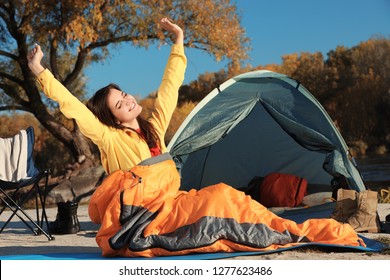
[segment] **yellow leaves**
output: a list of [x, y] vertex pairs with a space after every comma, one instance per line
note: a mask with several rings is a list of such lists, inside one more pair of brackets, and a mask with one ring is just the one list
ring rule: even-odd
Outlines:
[[299, 68], [300, 64], [299, 57], [297, 53], [292, 53], [294, 54], [289, 54], [282, 56], [283, 65], [285, 73], [288, 75], [290, 75], [295, 72], [295, 70]]
[[59, 47], [68, 45], [72, 48], [85, 48], [96, 42], [101, 42], [103, 46], [127, 41], [138, 47], [148, 47], [150, 42], [156, 41], [162, 44], [171, 38], [166, 38], [167, 33], [158, 28], [157, 24], [160, 18], [166, 16], [172, 19], [184, 29], [186, 45], [204, 50], [214, 56], [217, 61], [227, 59], [234, 70], [238, 71], [241, 61], [246, 60], [249, 49], [249, 40], [245, 35], [245, 31], [240, 24], [240, 18], [235, 5], [231, 0], [189, 0], [185, 1], [173, 0], [109, 0], [58, 0], [48, 1], [38, 0], [34, 1], [16, 0], [21, 17], [30, 13], [35, 16], [23, 27], [24, 33], [34, 37], [33, 41], [38, 41], [42, 44], [49, 39], [57, 40]]
[[189, 0], [181, 2], [181, 7], [183, 11], [180, 17], [183, 19], [185, 30], [189, 40], [189, 44], [193, 47], [204, 48], [214, 56], [217, 61], [226, 58], [233, 61], [243, 60], [247, 58], [247, 53], [249, 49], [248, 43], [249, 39], [245, 37], [245, 31], [240, 25], [240, 19], [237, 13], [235, 5], [228, 0]]
[[139, 101], [139, 103], [142, 107], [143, 108], [142, 113], [141, 113], [144, 118], [148, 118], [151, 114], [151, 112], [154, 107], [154, 105], [155, 97], [147, 97]]
[[198, 103], [191, 102], [187, 102], [177, 107], [173, 114], [168, 128], [165, 137], [165, 141], [167, 145], [171, 139], [180, 126], [188, 115], [193, 109], [196, 105]]
[[275, 72], [280, 73], [284, 73], [284, 71], [280, 68], [282, 67], [278, 64], [269, 64], [263, 67], [258, 68], [258, 70], [266, 70]]
[[[177, 107], [174, 112], [171, 119], [165, 138], [166, 143], [168, 143], [183, 121], [196, 105], [197, 103], [193, 102], [189, 102], [187, 101]], [[142, 113], [142, 117], [147, 118], [151, 115], [151, 111], [152, 111], [154, 107], [155, 98], [154, 94], [149, 96], [139, 101], [140, 104], [143, 108]]]
[[65, 11], [69, 16], [65, 22], [63, 22], [62, 28], [66, 35], [66, 42], [68, 43], [71, 41], [77, 41], [82, 48], [89, 43], [96, 42], [99, 38], [99, 33], [107, 28], [104, 25], [104, 17], [103, 13], [107, 11], [107, 1], [97, 0], [84, 1], [78, 0], [72, 0], [66, 8], [67, 11]]
[[85, 18], [81, 16], [78, 16], [75, 18], [65, 27], [66, 37], [67, 43], [71, 40], [77, 41], [80, 43], [81, 47], [85, 46], [86, 43], [88, 43], [96, 41], [99, 37], [96, 31], [93, 26], [90, 25]]

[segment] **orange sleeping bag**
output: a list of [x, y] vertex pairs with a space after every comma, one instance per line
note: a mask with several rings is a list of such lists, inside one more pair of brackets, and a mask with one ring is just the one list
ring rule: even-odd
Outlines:
[[117, 171], [109, 175], [93, 194], [89, 206], [89, 216], [93, 222], [101, 224], [96, 240], [104, 256], [150, 257], [208, 252], [264, 251], [293, 246], [298, 243], [319, 242], [317, 243], [357, 246], [365, 246], [363, 242], [348, 224], [341, 224], [332, 219], [312, 219], [299, 224], [293, 221], [279, 217], [242, 192], [222, 183], [207, 187], [200, 190], [180, 191], [180, 177], [173, 161], [167, 153], [143, 162], [127, 172]]

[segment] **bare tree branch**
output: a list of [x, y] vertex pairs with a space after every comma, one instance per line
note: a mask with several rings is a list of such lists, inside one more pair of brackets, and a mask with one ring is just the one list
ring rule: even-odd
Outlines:
[[77, 58], [75, 65], [71, 73], [70, 72], [64, 80], [63, 83], [66, 86], [74, 82], [78, 77], [82, 71], [85, 64], [86, 59], [87, 55], [87, 51], [85, 49], [81, 51], [80, 51]]
[[18, 57], [15, 55], [11, 53], [1, 50], [0, 51], [0, 56], [4, 56], [12, 59], [16, 61], [18, 60]]
[[61, 80], [61, 78], [58, 70], [57, 59], [57, 53], [54, 41], [56, 39], [52, 39], [51, 41], [50, 39], [50, 64], [51, 70], [54, 76], [59, 80]]
[[[16, 89], [16, 88], [8, 84], [1, 83], [0, 86], [1, 89], [3, 89], [4, 93], [5, 94], [10, 97], [13, 101], [14, 102], [19, 105], [28, 108], [26, 107], [30, 108], [30, 102], [25, 100], [21, 98], [21, 96]], [[13, 106], [15, 105], [10, 105]]]
[[8, 105], [6, 106], [0, 106], [0, 111], [7, 111], [14, 110], [25, 111], [30, 113], [34, 113], [33, 112], [30, 108], [18, 105]]
[[130, 42], [141, 40], [149, 40], [160, 39], [155, 35], [147, 35], [149, 36], [144, 37], [146, 36], [140, 37], [142, 36], [127, 36], [115, 37], [102, 41], [97, 42], [93, 42], [86, 47], [85, 49], [89, 51], [91, 51], [94, 49], [104, 47], [109, 45], [113, 43]]
[[24, 88], [24, 82], [18, 78], [16, 77], [3, 72], [0, 72], [0, 77], [6, 78], [7, 79], [17, 84], [23, 88]]

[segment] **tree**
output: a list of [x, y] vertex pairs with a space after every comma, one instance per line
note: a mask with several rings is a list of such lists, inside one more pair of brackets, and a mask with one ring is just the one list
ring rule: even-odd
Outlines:
[[373, 38], [350, 49], [338, 48], [335, 52], [331, 52], [327, 64], [332, 70], [336, 86], [333, 92], [337, 93], [335, 100], [338, 115], [338, 119], [342, 120], [342, 129], [348, 132], [348, 136], [353, 139], [363, 139], [372, 146], [376, 146], [388, 142], [388, 135], [390, 135], [389, 123], [389, 113], [390, 105], [389, 101], [390, 93], [390, 41], [384, 38]]
[[284, 73], [294, 78], [302, 83], [309, 91], [314, 92], [317, 98], [321, 101], [325, 89], [327, 88], [326, 83], [326, 76], [327, 78], [323, 55], [319, 52], [311, 53], [303, 52], [298, 55], [295, 53], [291, 55], [284, 55], [282, 58], [283, 61], [280, 70]]
[[46, 54], [45, 59], [47, 66], [59, 81], [78, 97], [83, 98], [83, 70], [89, 64], [106, 58], [109, 52], [108, 46], [127, 42], [136, 47], [146, 48], [155, 43], [163, 43], [171, 40], [158, 28], [156, 22], [166, 15], [185, 28], [186, 37], [185, 46], [200, 49], [214, 56], [216, 60], [227, 59], [232, 69], [236, 69], [247, 56], [249, 40], [240, 24], [240, 16], [235, 5], [228, 0], [190, 0], [186, 1], [172, 0], [110, 0], [55, 0], [51, 1], [5, 0], [0, 3], [0, 83], [0, 110], [20, 110], [29, 112], [35, 116], [41, 124], [70, 150], [74, 158], [84, 155], [90, 164], [96, 164], [97, 160], [91, 144], [80, 132], [75, 122], [70, 122], [61, 117], [55, 104], [51, 103], [41, 95], [34, 78], [28, 67], [26, 57], [30, 46], [38, 41]]
[[179, 105], [189, 102], [193, 102], [198, 103], [208, 94], [215, 88], [225, 82], [229, 77], [224, 69], [220, 70], [221, 71], [211, 73], [207, 72], [198, 76], [198, 79], [193, 81], [188, 85], [182, 86], [179, 91], [179, 99], [178, 101]]

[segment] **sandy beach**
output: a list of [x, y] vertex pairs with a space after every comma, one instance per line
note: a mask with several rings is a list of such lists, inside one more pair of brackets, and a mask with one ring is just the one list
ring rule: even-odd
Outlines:
[[[24, 226], [22, 222], [15, 218], [11, 221], [9, 226], [0, 235], [0, 260], [2, 256], [21, 255], [41, 255], [60, 253], [99, 253], [100, 250], [96, 243], [95, 238], [99, 225], [93, 224], [88, 217], [88, 206], [85, 204], [78, 207], [78, 218], [82, 229], [76, 234], [54, 235], [54, 240], [49, 241], [44, 235], [34, 236], [31, 231]], [[267, 260], [309, 260], [390, 260], [390, 250], [386, 249], [382, 252], [378, 253], [374, 252], [348, 251], [334, 249], [313, 247], [311, 246], [276, 253], [234, 257], [230, 259], [252, 259]], [[368, 238], [381, 241], [390, 245], [390, 234], [384, 233], [362, 233], [361, 235]], [[390, 212], [390, 204], [378, 204], [378, 211], [379, 217], [383, 221]], [[57, 208], [47, 208], [47, 213], [49, 221], [54, 221], [57, 213]], [[34, 218], [34, 211], [28, 210], [29, 214]], [[2, 222], [5, 217], [2, 216]], [[9, 214], [9, 210], [8, 212], [3, 214]]]

